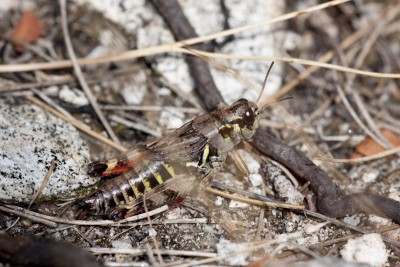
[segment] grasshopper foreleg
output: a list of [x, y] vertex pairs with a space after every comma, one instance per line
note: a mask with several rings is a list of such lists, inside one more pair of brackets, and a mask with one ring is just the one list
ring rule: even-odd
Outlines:
[[231, 150], [228, 154], [232, 159], [233, 160], [235, 165], [238, 169], [244, 176], [248, 176], [250, 173], [250, 172], [246, 164], [243, 159], [240, 155], [236, 150]]
[[220, 168], [222, 167], [224, 162], [225, 162], [226, 156], [224, 155], [220, 155], [216, 156], [214, 155], [210, 155], [210, 148], [209, 144], [207, 144], [202, 152], [200, 160], [197, 162], [190, 162], [186, 163], [187, 168], [188, 167], [196, 167], [200, 174], [205, 175], [209, 174], [211, 170], [216, 168]]

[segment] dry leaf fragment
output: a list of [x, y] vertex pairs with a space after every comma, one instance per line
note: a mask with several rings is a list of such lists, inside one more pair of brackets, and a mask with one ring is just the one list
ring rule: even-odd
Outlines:
[[[385, 151], [386, 149], [377, 143], [369, 137], [366, 137], [356, 148], [356, 153], [355, 153], [350, 157], [352, 158], [356, 158], [360, 156], [368, 156], [376, 154]], [[397, 147], [400, 146], [400, 137], [398, 136], [394, 133], [386, 129], [382, 129], [381, 134], [385, 137], [388, 142], [392, 144], [393, 147]]]
[[11, 38], [15, 44], [16, 51], [23, 52], [25, 48], [20, 44], [30, 43], [36, 41], [40, 36], [45, 34], [46, 32], [43, 22], [36, 16], [34, 12], [30, 11], [23, 11], [22, 15], [20, 20], [14, 28]]

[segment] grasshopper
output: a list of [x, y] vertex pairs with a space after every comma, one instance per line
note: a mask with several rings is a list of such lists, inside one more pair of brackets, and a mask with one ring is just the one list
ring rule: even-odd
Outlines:
[[88, 175], [99, 176], [106, 179], [100, 184], [97, 191], [91, 195], [80, 200], [80, 205], [96, 215], [106, 215], [110, 218], [116, 220], [128, 217], [144, 211], [144, 202], [148, 209], [153, 209], [166, 204], [179, 204], [192, 191], [209, 182], [219, 170], [229, 154], [234, 160], [240, 171], [246, 174], [248, 173], [247, 167], [234, 149], [241, 141], [250, 141], [258, 128], [261, 108], [257, 104], [264, 90], [267, 79], [273, 64], [272, 62], [267, 73], [260, 93], [255, 103], [242, 98], [229, 106], [223, 106], [212, 112], [198, 116], [181, 127], [154, 142], [139, 145], [116, 157], [102, 162], [94, 162], [89, 165]]

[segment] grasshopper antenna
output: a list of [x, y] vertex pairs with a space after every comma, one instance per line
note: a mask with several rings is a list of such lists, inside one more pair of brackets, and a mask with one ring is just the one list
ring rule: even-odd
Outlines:
[[283, 98], [276, 99], [271, 102], [267, 103], [266, 104], [262, 106], [260, 110], [262, 111], [266, 109], [269, 106], [274, 105], [280, 102], [287, 100], [293, 99], [293, 97], [291, 96], [287, 96], [285, 97], [281, 97]]
[[271, 65], [270, 65], [264, 80], [263, 84], [262, 89], [256, 101], [256, 105], [258, 105], [259, 99], [260, 101], [262, 94], [263, 96], [264, 88], [265, 90], [267, 80], [272, 68], [274, 64], [274, 61], [272, 61]]

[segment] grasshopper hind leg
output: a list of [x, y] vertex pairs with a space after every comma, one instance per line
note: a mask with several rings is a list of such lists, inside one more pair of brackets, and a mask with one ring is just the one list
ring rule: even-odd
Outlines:
[[110, 209], [107, 213], [108, 218], [112, 220], [117, 221], [121, 220], [127, 217], [127, 213], [130, 211], [125, 208], [121, 207], [117, 207], [113, 209]]

